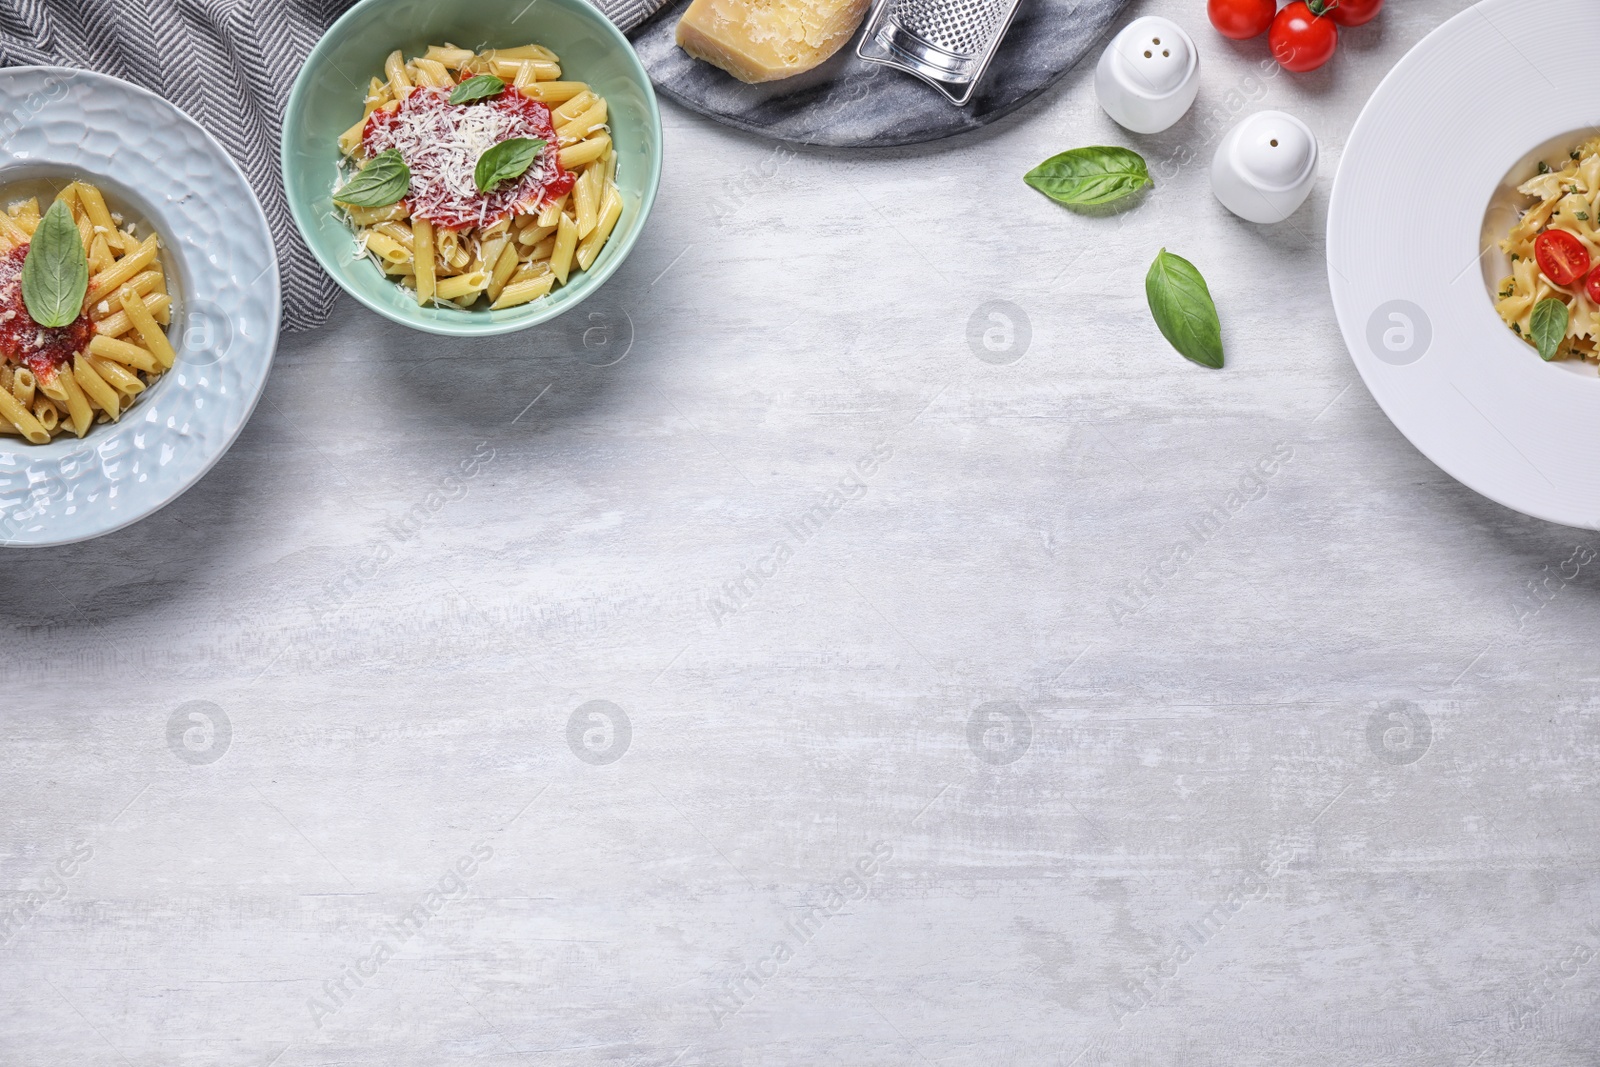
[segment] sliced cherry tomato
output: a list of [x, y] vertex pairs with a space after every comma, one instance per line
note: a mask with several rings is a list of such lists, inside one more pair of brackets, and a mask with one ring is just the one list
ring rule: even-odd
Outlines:
[[1592, 265], [1592, 258], [1586, 246], [1574, 234], [1558, 229], [1550, 229], [1539, 235], [1535, 242], [1535, 255], [1540, 268], [1549, 280], [1560, 286], [1569, 286], [1589, 273]]
[[1327, 15], [1342, 26], [1349, 27], [1360, 26], [1372, 20], [1382, 9], [1385, 0], [1338, 0], [1335, 4], [1328, 9]]
[[1591, 301], [1600, 304], [1600, 268], [1597, 268], [1590, 272], [1586, 284], [1586, 292]]
[[1258, 37], [1269, 29], [1276, 13], [1276, 0], [1208, 0], [1208, 14], [1213, 25], [1222, 35], [1234, 39], [1243, 40]]
[[1323, 66], [1335, 53], [1338, 40], [1338, 27], [1328, 16], [1315, 14], [1305, 0], [1294, 0], [1278, 12], [1270, 28], [1269, 42], [1272, 54], [1282, 67], [1294, 72], [1307, 72]]

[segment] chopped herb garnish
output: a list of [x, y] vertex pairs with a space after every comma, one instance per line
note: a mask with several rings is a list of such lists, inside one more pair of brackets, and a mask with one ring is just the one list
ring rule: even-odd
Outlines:
[[1505, 299], [1509, 298], [1514, 293], [1514, 285], [1508, 285], [1507, 288], [1499, 293], [1500, 298]]
[[1538, 165], [1538, 173], [1542, 175], [1550, 173], [1550, 168], [1548, 164], [1541, 160]]
[[1588, 221], [1590, 217], [1587, 212], [1579, 211], [1573, 215], [1577, 220]]
[[1511, 327], [1514, 332], [1519, 336], [1523, 335], [1519, 323], [1513, 323]]

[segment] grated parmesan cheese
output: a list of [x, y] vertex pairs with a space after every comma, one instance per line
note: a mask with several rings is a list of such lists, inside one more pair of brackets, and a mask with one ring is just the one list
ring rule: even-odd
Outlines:
[[[391, 148], [398, 149], [413, 174], [408, 198], [412, 214], [435, 222], [450, 229], [487, 225], [541, 199], [544, 187], [561, 176], [548, 109], [512, 90], [492, 101], [469, 106], [449, 105], [447, 91], [441, 88], [419, 88], [393, 112], [375, 112], [364, 136], [364, 145], [371, 156]], [[482, 154], [503, 141], [517, 137], [544, 138], [549, 145], [521, 179], [486, 195], [478, 190], [473, 176]]]

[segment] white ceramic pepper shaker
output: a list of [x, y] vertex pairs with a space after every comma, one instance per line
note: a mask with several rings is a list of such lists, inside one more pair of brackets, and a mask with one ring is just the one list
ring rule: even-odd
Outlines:
[[1283, 112], [1267, 111], [1248, 116], [1224, 137], [1213, 161], [1211, 177], [1214, 194], [1232, 212], [1249, 221], [1262, 224], [1285, 222], [1304, 203], [1316, 182], [1319, 154], [1318, 140], [1308, 126], [1296, 118]]
[[1133, 21], [1111, 41], [1101, 58], [1096, 73], [1096, 92], [1102, 108], [1118, 123], [1133, 132], [1145, 134], [1158, 133], [1174, 125], [1191, 107], [1199, 89], [1199, 61], [1194, 42], [1174, 21], [1158, 16], [1145, 16]]

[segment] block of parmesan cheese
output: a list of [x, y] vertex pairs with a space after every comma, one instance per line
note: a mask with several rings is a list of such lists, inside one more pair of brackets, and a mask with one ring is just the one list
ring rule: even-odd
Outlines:
[[790, 77], [818, 66], [849, 41], [870, 5], [870, 0], [693, 0], [677, 27], [676, 42], [690, 55], [713, 64], [746, 83], [766, 82]]

